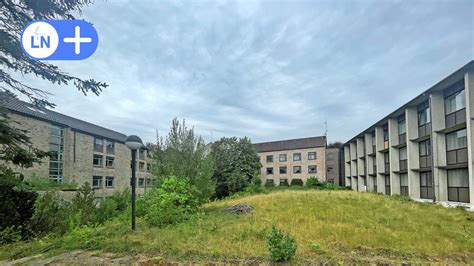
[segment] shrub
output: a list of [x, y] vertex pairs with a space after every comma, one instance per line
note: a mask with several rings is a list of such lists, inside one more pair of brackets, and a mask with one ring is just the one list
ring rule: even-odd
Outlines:
[[275, 184], [273, 179], [267, 179], [265, 183], [265, 187], [275, 187]]
[[55, 182], [46, 177], [44, 177], [32, 176], [32, 177], [26, 180], [25, 183], [27, 183], [33, 190], [38, 191], [64, 190], [76, 190], [78, 186], [77, 183], [71, 182]]
[[178, 178], [174, 176], [170, 176], [163, 179], [158, 187], [145, 194], [139, 208], [143, 210], [145, 220], [152, 225], [161, 226], [178, 222], [186, 219], [198, 210], [199, 200], [194, 195], [195, 188], [189, 184], [188, 180]]
[[291, 182], [291, 186], [303, 186], [303, 181], [300, 179], [292, 179]]
[[72, 204], [71, 208], [73, 215], [71, 222], [73, 227], [78, 226], [91, 224], [95, 221], [96, 215], [96, 207], [94, 201], [94, 197], [95, 193], [91, 188], [88, 182], [85, 182], [81, 187], [75, 195], [72, 200]]
[[281, 231], [274, 225], [273, 225], [270, 233], [267, 237], [267, 246], [269, 251], [271, 255], [272, 260], [278, 262], [290, 260], [295, 254], [297, 249], [297, 245], [295, 240], [291, 235]]
[[13, 226], [9, 226], [11, 227], [2, 228], [4, 229], [0, 230], [0, 244], [7, 244], [20, 241], [22, 237], [21, 236], [20, 230], [17, 229]]
[[44, 235], [51, 232], [57, 234], [62, 234], [68, 231], [68, 219], [70, 204], [64, 200], [60, 198], [58, 194], [54, 192], [48, 192], [38, 197], [35, 203], [35, 210], [33, 216], [30, 221], [30, 227], [35, 235]]
[[308, 188], [311, 188], [322, 187], [323, 185], [316, 177], [312, 176], [310, 177], [306, 180], [305, 186]]
[[13, 233], [20, 235], [22, 239], [27, 239], [30, 235], [30, 231], [28, 225], [28, 223], [34, 212], [34, 205], [37, 195], [34, 191], [32, 191], [24, 184], [22, 175], [19, 175], [4, 166], [0, 166], [0, 229], [2, 232], [3, 241], [12, 240], [16, 239], [16, 236], [12, 238], [10, 237]]
[[264, 187], [262, 186], [262, 182], [260, 178], [259, 177], [255, 177], [247, 188], [246, 187], [245, 193], [252, 194], [258, 193], [262, 193], [264, 191]]

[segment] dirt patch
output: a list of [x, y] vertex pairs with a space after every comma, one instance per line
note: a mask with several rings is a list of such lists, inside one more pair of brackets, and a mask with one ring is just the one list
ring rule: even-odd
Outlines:
[[243, 204], [238, 204], [222, 209], [226, 212], [231, 213], [237, 215], [246, 214], [251, 212], [256, 208], [253, 206], [248, 204], [242, 203]]

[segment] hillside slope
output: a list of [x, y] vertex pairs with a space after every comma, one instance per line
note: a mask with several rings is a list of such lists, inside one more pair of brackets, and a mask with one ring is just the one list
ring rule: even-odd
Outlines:
[[[0, 248], [0, 258], [8, 258], [25, 256], [48, 250], [56, 253], [79, 249], [87, 249], [124, 254], [138, 254], [150, 257], [160, 256], [171, 260], [186, 261], [232, 261], [237, 260], [241, 262], [268, 261], [269, 257], [266, 246], [265, 236], [273, 223], [294, 236], [298, 244], [295, 262], [426, 262], [433, 261], [474, 263], [474, 214], [460, 209], [447, 209], [436, 205], [416, 203], [403, 198], [348, 191], [309, 191], [282, 191], [215, 202], [206, 205], [203, 212], [191, 220], [164, 228], [149, 227], [139, 220], [138, 231], [134, 233], [129, 230], [128, 222], [117, 220], [96, 228], [88, 228], [62, 238], [13, 246]], [[221, 208], [238, 203], [247, 203], [256, 207], [253, 213], [239, 216], [224, 213]]]

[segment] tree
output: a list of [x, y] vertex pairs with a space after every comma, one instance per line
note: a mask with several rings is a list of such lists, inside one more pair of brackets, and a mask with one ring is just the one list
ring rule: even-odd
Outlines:
[[[46, 62], [31, 59], [22, 52], [20, 44], [20, 38], [22, 30], [31, 20], [66, 19], [75, 19], [73, 13], [80, 13], [82, 8], [93, 2], [92, 0], [48, 0], [40, 1], [18, 0], [0, 0], [0, 100], [5, 97], [10, 97], [14, 95], [24, 95], [34, 104], [40, 107], [54, 107], [54, 105], [45, 98], [50, 94], [39, 88], [26, 84], [10, 74], [16, 72], [23, 75], [32, 74], [41, 79], [50, 81], [54, 84], [72, 84], [85, 95], [90, 92], [98, 96], [107, 85], [94, 79], [84, 80], [64, 73], [58, 67]], [[37, 149], [30, 151], [22, 145], [31, 146], [29, 138], [21, 131], [12, 129], [10, 121], [4, 109], [1, 113], [0, 126], [1, 133], [0, 146], [5, 147], [0, 155], [2, 160], [10, 161], [23, 166], [30, 166], [45, 154], [39, 153]]]
[[[58, 67], [46, 62], [31, 59], [22, 52], [20, 44], [20, 36], [23, 28], [33, 20], [64, 19], [75, 19], [73, 13], [80, 13], [82, 8], [93, 2], [92, 0], [47, 0], [41, 1], [19, 0], [0, 0], [0, 134], [0, 160], [2, 164], [10, 163], [23, 167], [30, 167], [35, 163], [41, 162], [42, 157], [48, 156], [48, 152], [41, 151], [33, 147], [30, 138], [26, 135], [26, 131], [15, 128], [12, 122], [3, 106], [3, 101], [18, 95], [26, 96], [33, 104], [40, 108], [55, 106], [45, 98], [50, 94], [43, 90], [34, 86], [26, 84], [11, 74], [15, 73], [25, 75], [34, 75], [39, 78], [50, 81], [54, 84], [72, 84], [85, 95], [91, 93], [98, 95], [107, 85], [92, 79], [84, 80], [64, 73]], [[34, 203], [37, 195], [26, 187], [23, 181], [23, 176], [13, 171], [6, 165], [0, 165], [0, 196], [2, 204], [0, 211], [0, 231], [10, 227], [20, 232], [22, 237], [26, 238], [26, 224], [30, 220], [34, 210]]]
[[214, 161], [215, 167], [213, 178], [216, 183], [216, 189], [215, 198], [221, 198], [230, 195], [236, 192], [244, 191], [249, 185], [254, 178], [259, 178], [259, 173], [261, 166], [259, 158], [257, 153], [249, 138], [246, 137], [238, 139], [236, 137], [228, 138], [224, 137], [212, 144], [211, 149], [211, 155]]
[[327, 145], [327, 148], [339, 148], [343, 146], [343, 143], [339, 141], [335, 141], [337, 142], [332, 142]]
[[207, 200], [214, 193], [215, 185], [212, 179], [212, 175], [214, 167], [212, 159], [208, 154], [207, 148], [202, 137], [194, 135], [194, 128], [188, 129], [184, 119], [181, 124], [177, 118], [174, 118], [169, 133], [165, 140], [157, 135], [157, 143], [152, 150], [152, 155], [155, 162], [153, 169], [154, 174], [158, 177], [173, 176], [180, 178], [186, 178], [196, 189], [196, 197], [202, 202]]

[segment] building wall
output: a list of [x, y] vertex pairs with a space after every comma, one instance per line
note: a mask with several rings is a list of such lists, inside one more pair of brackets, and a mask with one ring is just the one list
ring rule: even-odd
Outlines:
[[[261, 178], [263, 183], [267, 182], [267, 180], [274, 180], [275, 185], [279, 185], [281, 179], [287, 179], [288, 183], [291, 184], [292, 179], [301, 179], [304, 183], [309, 177], [313, 176], [317, 177], [321, 181], [326, 181], [326, 169], [325, 164], [326, 160], [325, 147], [319, 147], [321, 148], [300, 149], [280, 151], [262, 152], [259, 153], [262, 166], [261, 171]], [[317, 169], [317, 173], [308, 173], [308, 167], [311, 165], [316, 165]], [[316, 152], [316, 160], [308, 160], [308, 152]], [[301, 153], [301, 161], [293, 161], [293, 153]], [[293, 173], [293, 166], [301, 166], [301, 174], [297, 174]], [[287, 154], [287, 162], [280, 162], [279, 159], [280, 154]], [[287, 168], [287, 174], [279, 174], [279, 168], [286, 166]], [[269, 163], [266, 160], [267, 156], [271, 155], [273, 156], [273, 162]], [[273, 168], [273, 174], [267, 174], [267, 168]]]
[[326, 152], [326, 181], [329, 182], [339, 185], [340, 183], [340, 149], [338, 148], [327, 148], [325, 152]]
[[[474, 136], [474, 74], [471, 69], [464, 72], [456, 73], [441, 82], [428, 92], [418, 97], [404, 107], [398, 110], [360, 134], [344, 145], [344, 162], [346, 186], [359, 191], [373, 191], [389, 195], [403, 194], [419, 201], [436, 201], [444, 205], [453, 206], [465, 206], [474, 210], [474, 154], [473, 150]], [[461, 92], [464, 85], [465, 103], [465, 108], [452, 113], [447, 111], [447, 100], [454, 91]], [[467, 146], [456, 150], [448, 149], [448, 135], [465, 130]], [[423, 126], [421, 115], [423, 103], [429, 107], [430, 122]], [[456, 185], [453, 178], [455, 171], [465, 173], [462, 180], [467, 181], [468, 185]], [[404, 118], [406, 126], [406, 136], [399, 133], [399, 118]], [[383, 126], [387, 126], [389, 135], [388, 146], [384, 143]], [[423, 157], [423, 145], [427, 141], [431, 144], [427, 157]], [[372, 149], [372, 135], [375, 131], [375, 150]], [[406, 169], [403, 160], [403, 149], [406, 149]], [[464, 195], [463, 201], [456, 197], [456, 193]], [[368, 181], [366, 185], [361, 185], [364, 178]], [[459, 193], [467, 189], [468, 193], [466, 201], [466, 193]], [[361, 147], [365, 147], [366, 152], [362, 154]], [[464, 144], [465, 140], [456, 140]], [[389, 159], [386, 165], [385, 155]]]
[[[124, 143], [114, 141], [114, 154], [108, 154], [106, 150], [106, 144], [108, 140], [83, 133], [70, 128], [64, 128], [64, 161], [63, 180], [66, 182], [73, 182], [81, 185], [86, 182], [92, 185], [93, 181], [93, 176], [102, 176], [102, 187], [94, 189], [97, 198], [106, 197], [112, 195], [116, 191], [121, 191], [130, 186], [131, 170], [131, 152]], [[52, 125], [48, 122], [20, 115], [15, 113], [9, 114], [13, 121], [18, 122], [14, 125], [19, 128], [27, 130], [27, 134], [31, 139], [34, 147], [38, 148], [45, 151], [49, 151], [50, 147], [50, 129]], [[15, 167], [16, 170], [24, 174], [26, 179], [35, 176], [49, 178], [49, 158], [45, 158], [41, 164], [36, 164], [30, 168], [23, 168]], [[144, 160], [140, 160], [137, 152], [137, 193], [144, 193], [147, 183], [143, 182], [144, 186], [138, 187], [140, 178], [144, 178], [148, 179], [152, 177], [151, 173], [147, 172], [147, 164], [152, 162], [146, 155]], [[94, 151], [94, 138], [103, 139], [104, 146], [102, 152]], [[103, 156], [102, 167], [93, 165], [93, 155], [95, 154]], [[105, 183], [107, 176], [114, 177], [114, 187], [106, 187]], [[114, 158], [114, 167], [107, 167], [105, 162], [107, 156]], [[138, 165], [139, 161], [144, 163], [144, 171], [140, 171]]]

